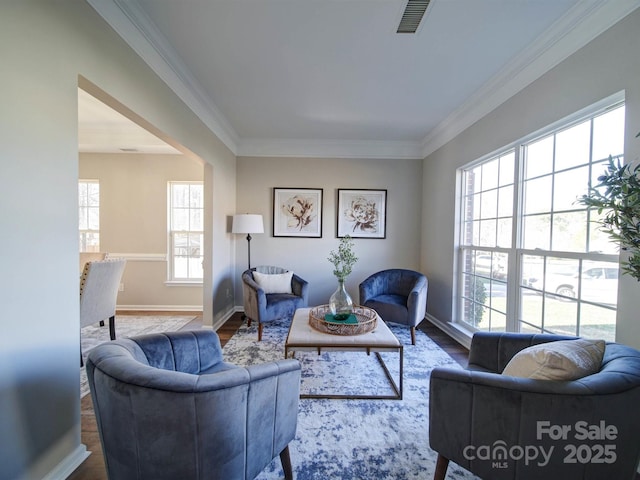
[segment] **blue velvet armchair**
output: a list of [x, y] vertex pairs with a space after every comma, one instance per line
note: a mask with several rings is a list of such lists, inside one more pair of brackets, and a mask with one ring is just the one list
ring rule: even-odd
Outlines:
[[114, 341], [97, 346], [89, 354], [86, 368], [109, 479], [169, 480], [182, 479], [254, 479], [279, 453], [287, 480], [293, 477], [288, 446], [296, 433], [300, 377], [300, 364], [295, 360], [283, 360], [243, 368], [224, 362], [218, 336], [212, 330], [196, 330], [142, 336]]
[[576, 338], [547, 334], [527, 334], [478, 332], [472, 338], [468, 369], [434, 368], [430, 379], [429, 416], [429, 439], [431, 448], [439, 454], [434, 480], [443, 480], [450, 460], [484, 479], [536, 480], [541, 478], [554, 479], [634, 479], [640, 456], [640, 352], [622, 344], [606, 343], [600, 371], [574, 380], [543, 380], [502, 375], [506, 365], [518, 352], [532, 345]]
[[402, 324], [410, 327], [412, 344], [415, 345], [415, 327], [424, 319], [426, 312], [428, 281], [425, 275], [415, 271], [403, 269], [389, 269], [372, 274], [359, 285], [360, 304], [375, 310], [384, 321]]
[[[244, 313], [250, 326], [252, 320], [258, 321], [258, 340], [261, 341], [263, 332], [263, 324], [269, 322], [280, 319], [291, 319], [298, 308], [308, 307], [309, 283], [297, 275], [281, 267], [269, 266], [260, 266], [246, 271], [242, 274]], [[254, 276], [254, 272], [265, 276], [269, 275], [278, 276], [289, 274], [291, 278], [285, 289], [271, 291], [260, 284]]]

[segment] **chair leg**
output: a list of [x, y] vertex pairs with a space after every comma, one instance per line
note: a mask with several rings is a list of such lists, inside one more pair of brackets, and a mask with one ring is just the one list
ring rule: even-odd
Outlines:
[[263, 328], [263, 323], [259, 322], [258, 325], [258, 341], [260, 341], [262, 340]]
[[109, 326], [110, 338], [111, 340], [115, 340], [116, 339], [115, 326], [115, 315], [109, 318]]
[[105, 324], [104, 320], [101, 320], [99, 323], [100, 326], [103, 327], [105, 326]]
[[293, 474], [292, 467], [288, 445], [280, 452], [280, 457], [285, 477], [285, 480], [293, 480]]
[[412, 345], [415, 345], [416, 343], [416, 335], [415, 333], [416, 327], [411, 327], [411, 335]]
[[446, 476], [447, 471], [449, 462], [449, 459], [439, 454], [438, 454], [435, 473], [434, 476], [434, 480], [444, 480]]

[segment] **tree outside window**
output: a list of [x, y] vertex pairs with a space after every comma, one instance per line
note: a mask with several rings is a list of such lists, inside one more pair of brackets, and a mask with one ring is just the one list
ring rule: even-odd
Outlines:
[[460, 320], [475, 329], [491, 331], [511, 331], [581, 335], [614, 341], [617, 303], [618, 248], [596, 225], [598, 214], [577, 201], [606, 169], [609, 156], [621, 159], [624, 147], [624, 105], [620, 103], [594, 112], [588, 116], [548, 131], [530, 140], [519, 142], [500, 153], [461, 170], [462, 177], [460, 227], [458, 312]]

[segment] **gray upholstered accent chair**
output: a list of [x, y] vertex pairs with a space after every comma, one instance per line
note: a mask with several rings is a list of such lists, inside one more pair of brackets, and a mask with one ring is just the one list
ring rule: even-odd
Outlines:
[[269, 293], [254, 279], [254, 272], [267, 275], [281, 275], [289, 272], [287, 269], [275, 266], [258, 266], [242, 273], [243, 291], [244, 315], [248, 320], [249, 327], [254, 319], [258, 324], [258, 340], [261, 341], [263, 332], [263, 324], [269, 322], [280, 319], [291, 319], [298, 308], [308, 307], [309, 283], [293, 272], [290, 283], [290, 293], [275, 292]]
[[363, 281], [359, 286], [360, 304], [375, 310], [384, 321], [402, 324], [410, 327], [412, 344], [415, 345], [415, 327], [424, 319], [426, 312], [428, 281], [425, 275], [415, 271], [403, 269], [388, 269], [373, 274]]
[[218, 335], [210, 329], [145, 335], [101, 344], [90, 351], [87, 362], [87, 374], [109, 479], [167, 480], [184, 479], [232, 480], [254, 478], [279, 454], [287, 478], [293, 478], [288, 446], [296, 433], [300, 378], [300, 365], [297, 360], [283, 360], [242, 368], [224, 362]]
[[[556, 479], [634, 479], [640, 455], [640, 351], [615, 343], [607, 343], [599, 372], [571, 381], [540, 380], [500, 375], [515, 353], [533, 345], [577, 338], [555, 335], [480, 332], [473, 336], [467, 369], [433, 368], [430, 383], [430, 445], [439, 455], [434, 479], [445, 479], [449, 459], [484, 479], [536, 480], [541, 478]], [[602, 427], [602, 423], [617, 430], [615, 438], [584, 440], [581, 431], [592, 426]], [[519, 450], [508, 451], [517, 446], [537, 448], [538, 457], [527, 462], [522, 458], [518, 460]], [[568, 426], [566, 438], [551, 439], [548, 428]], [[548, 463], [544, 464], [541, 447], [547, 452], [553, 447]], [[487, 447], [483, 455], [476, 454], [478, 447]], [[582, 448], [577, 455], [568, 445]]]
[[99, 322], [103, 325], [105, 320], [109, 320], [110, 339], [114, 340], [116, 336], [115, 327], [115, 320], [117, 297], [121, 280], [127, 260], [120, 258], [116, 258], [99, 261], [90, 261], [85, 264], [80, 283], [80, 328]]

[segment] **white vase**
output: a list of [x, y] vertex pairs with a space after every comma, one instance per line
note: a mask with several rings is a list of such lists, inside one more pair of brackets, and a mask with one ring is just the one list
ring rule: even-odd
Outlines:
[[339, 279], [339, 287], [331, 296], [329, 302], [329, 307], [331, 312], [336, 320], [346, 320], [353, 311], [353, 301], [345, 288], [343, 279]]

